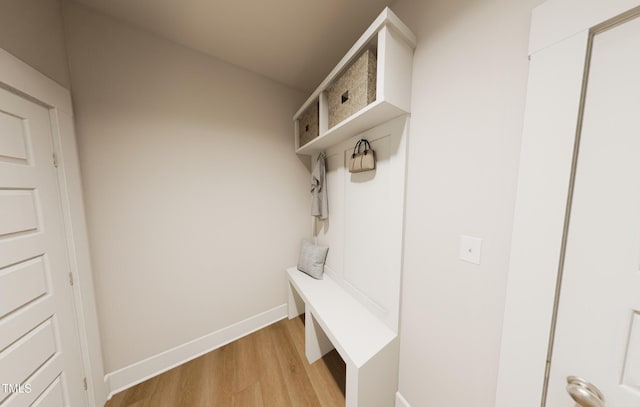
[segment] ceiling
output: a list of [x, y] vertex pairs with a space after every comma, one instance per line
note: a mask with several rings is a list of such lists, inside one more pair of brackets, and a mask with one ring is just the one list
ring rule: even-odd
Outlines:
[[391, 0], [136, 0], [74, 0], [119, 20], [128, 22], [164, 38], [247, 69], [302, 91], [310, 92], [315, 89], [386, 5], [391, 4]]

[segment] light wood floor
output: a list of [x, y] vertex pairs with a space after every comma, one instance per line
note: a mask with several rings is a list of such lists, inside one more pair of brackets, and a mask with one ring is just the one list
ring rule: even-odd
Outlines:
[[105, 407], [268, 407], [327, 407], [344, 406], [345, 364], [335, 350], [310, 366], [304, 354], [304, 319], [297, 318], [292, 320], [283, 320], [209, 353], [113, 396]]

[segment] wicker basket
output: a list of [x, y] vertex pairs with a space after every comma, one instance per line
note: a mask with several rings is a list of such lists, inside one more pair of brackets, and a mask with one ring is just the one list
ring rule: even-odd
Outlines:
[[328, 110], [328, 127], [331, 128], [376, 100], [376, 77], [377, 59], [374, 50], [367, 49], [360, 55], [334, 83], [329, 86], [327, 90]]
[[299, 147], [301, 147], [318, 137], [319, 133], [319, 108], [317, 100], [316, 102], [311, 104], [298, 118], [299, 132]]

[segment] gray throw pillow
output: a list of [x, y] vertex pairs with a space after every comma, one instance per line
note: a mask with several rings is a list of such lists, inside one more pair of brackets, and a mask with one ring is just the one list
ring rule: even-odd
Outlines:
[[298, 262], [297, 269], [307, 274], [316, 279], [322, 279], [326, 257], [328, 252], [329, 247], [316, 245], [304, 239], [302, 243]]

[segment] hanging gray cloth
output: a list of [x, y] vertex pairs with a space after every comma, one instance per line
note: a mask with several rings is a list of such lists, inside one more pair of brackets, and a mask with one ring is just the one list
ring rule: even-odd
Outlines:
[[326, 157], [324, 152], [318, 153], [318, 155], [313, 165], [311, 176], [311, 184], [312, 204], [311, 215], [321, 220], [324, 220], [328, 218], [328, 203], [326, 179], [326, 163], [325, 161]]

